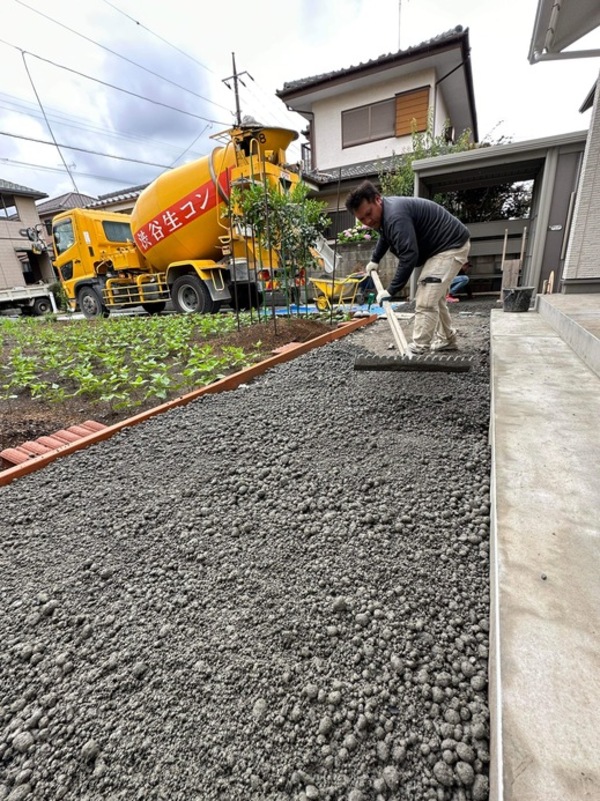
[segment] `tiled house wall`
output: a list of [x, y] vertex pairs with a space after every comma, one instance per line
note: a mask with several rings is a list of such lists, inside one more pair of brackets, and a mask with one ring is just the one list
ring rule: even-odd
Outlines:
[[0, 222], [0, 289], [10, 288], [24, 285], [24, 279], [21, 264], [15, 252], [15, 247], [23, 246], [26, 241], [19, 234], [19, 229], [26, 226], [20, 221], [16, 222], [3, 219]]
[[573, 228], [563, 274], [563, 280], [567, 282], [571, 281], [600, 280], [600, 119], [598, 91], [596, 89], [596, 97], [591, 118], [580, 184], [574, 216]]

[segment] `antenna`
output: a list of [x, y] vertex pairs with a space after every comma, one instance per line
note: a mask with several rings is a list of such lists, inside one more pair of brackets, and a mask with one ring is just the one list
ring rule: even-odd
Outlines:
[[232, 89], [228, 81], [233, 81], [234, 86], [236, 110], [236, 123], [238, 127], [241, 126], [241, 113], [239, 101], [239, 89], [238, 84], [241, 83], [244, 87], [245, 85], [241, 79], [241, 76], [246, 75], [252, 80], [254, 80], [250, 74], [246, 71], [238, 73], [236, 68], [235, 53], [232, 53], [233, 74], [222, 81], [230, 89]]
[[402, 4], [402, 0], [398, 0], [398, 50], [402, 50], [401, 39], [402, 33], [401, 18]]

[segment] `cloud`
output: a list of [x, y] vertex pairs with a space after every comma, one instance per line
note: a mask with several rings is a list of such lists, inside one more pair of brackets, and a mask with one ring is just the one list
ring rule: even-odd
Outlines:
[[[241, 0], [228, 0], [217, 9], [216, 20], [207, 16], [200, 4], [191, 16], [189, 3], [179, 0], [162, 3], [141, 3], [137, 0], [61, 0], [4, 0], [1, 39], [49, 60], [44, 62], [0, 43], [0, 130], [51, 140], [28, 75], [28, 69], [58, 142], [87, 150], [165, 165], [208, 154], [217, 144], [210, 136], [227, 128], [234, 121], [235, 97], [222, 81], [232, 74], [234, 52], [239, 73], [250, 73], [239, 87], [240, 110], [267, 124], [304, 129], [306, 120], [289, 112], [274, 93], [287, 82], [356, 65], [396, 50], [421, 43], [459, 25], [469, 29], [480, 137], [505, 135], [519, 140], [585, 129], [590, 119], [577, 110], [598, 75], [598, 59], [583, 59], [531, 65], [526, 60], [536, 8], [522, 0], [504, 0], [501, 11], [477, 0], [377, 0], [286, 0], [255, 0], [251, 5]], [[55, 195], [73, 189], [55, 147], [0, 136], [0, 177]], [[151, 181], [163, 168], [110, 159], [91, 153], [64, 149], [65, 160], [73, 165], [79, 189], [92, 195]], [[131, 95], [76, 75], [77, 71], [130, 91]], [[291, 160], [299, 158], [298, 141], [288, 150]], [[204, 118], [218, 120], [208, 130]]]

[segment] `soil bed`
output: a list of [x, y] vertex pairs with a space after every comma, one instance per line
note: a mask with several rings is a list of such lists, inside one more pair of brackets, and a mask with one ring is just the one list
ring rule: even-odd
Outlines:
[[[172, 392], [162, 401], [150, 399], [138, 405], [116, 410], [107, 402], [90, 402], [81, 396], [63, 399], [58, 403], [49, 403], [41, 399], [33, 399], [26, 392], [13, 399], [1, 401], [0, 451], [81, 422], [90, 419], [109, 425], [113, 424], [179, 396], [179, 392]], [[243, 327], [237, 331], [220, 336], [211, 336], [209, 341], [217, 354], [223, 346], [242, 347], [246, 352], [257, 354], [257, 360], [268, 358], [273, 350], [294, 341], [305, 342], [327, 332], [333, 324], [306, 318], [291, 319], [279, 318], [273, 321]]]

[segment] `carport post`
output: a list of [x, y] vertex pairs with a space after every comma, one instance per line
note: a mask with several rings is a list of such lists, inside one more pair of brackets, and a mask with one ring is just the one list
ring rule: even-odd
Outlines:
[[533, 243], [529, 268], [522, 279], [524, 285], [535, 287], [536, 293], [540, 291], [540, 279], [547, 232], [549, 223], [549, 218], [554, 189], [558, 159], [558, 154], [556, 146], [548, 149], [544, 165], [542, 182], [539, 194], [540, 199], [537, 217], [535, 221], [535, 234], [532, 239]]

